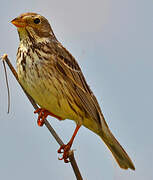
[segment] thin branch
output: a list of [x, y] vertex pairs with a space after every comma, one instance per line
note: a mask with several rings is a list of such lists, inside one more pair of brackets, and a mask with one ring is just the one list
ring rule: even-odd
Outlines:
[[[28, 94], [24, 89], [20, 83], [18, 77], [16, 70], [15, 70], [10, 61], [7, 54], [5, 54], [2, 56], [2, 60], [5, 62], [6, 62], [10, 69], [17, 81], [20, 85], [27, 97], [31, 103], [35, 110], [39, 108], [38, 107], [37, 105], [30, 95], [28, 95]], [[69, 153], [69, 159], [74, 172], [77, 180], [83, 180], [83, 179], [79, 170], [78, 166], [74, 157], [74, 153], [73, 150], [70, 150]], [[46, 127], [47, 127], [49, 131], [55, 139], [60, 146], [64, 144], [63, 142], [57, 134], [50, 124], [47, 120], [46, 118], [44, 123]]]
[[10, 109], [10, 90], [9, 89], [8, 78], [6, 69], [5, 62], [3, 60], [3, 64], [5, 75], [6, 83], [8, 95], [8, 108], [7, 113], [9, 113]]

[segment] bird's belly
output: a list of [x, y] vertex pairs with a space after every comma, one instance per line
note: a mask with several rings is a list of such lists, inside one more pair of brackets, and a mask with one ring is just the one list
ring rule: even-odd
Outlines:
[[[71, 119], [78, 122], [82, 122], [82, 120], [81, 113], [83, 117], [83, 112], [77, 107], [75, 107], [76, 111], [74, 111], [74, 107], [72, 110], [72, 104], [70, 107], [70, 103], [66, 97], [66, 93], [68, 97], [69, 95], [66, 89], [63, 88], [63, 87], [57, 78], [53, 77], [51, 78], [53, 79], [48, 80], [45, 78], [40, 77], [36, 76], [30, 76], [30, 78], [27, 74], [26, 77], [20, 76], [19, 77], [20, 82], [26, 91], [35, 101], [40, 107], [45, 109], [49, 111], [55, 115], [62, 118], [63, 119]], [[71, 99], [71, 98], [72, 97], [68, 98]], [[78, 114], [77, 112], [78, 110]]]

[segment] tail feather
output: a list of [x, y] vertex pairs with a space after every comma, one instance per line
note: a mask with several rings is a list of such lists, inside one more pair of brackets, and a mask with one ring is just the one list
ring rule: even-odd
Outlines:
[[134, 164], [132, 162], [129, 156], [128, 155], [116, 139], [113, 135], [109, 129], [110, 128], [106, 128], [103, 132], [101, 136], [102, 139], [112, 153], [115, 159], [121, 168], [126, 169], [131, 168], [129, 169], [135, 170]]

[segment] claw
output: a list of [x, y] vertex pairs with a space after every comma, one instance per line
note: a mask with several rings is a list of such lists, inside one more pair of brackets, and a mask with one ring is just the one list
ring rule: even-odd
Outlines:
[[69, 142], [66, 146], [65, 144], [60, 147], [58, 151], [58, 153], [61, 153], [59, 154], [63, 153], [63, 156], [61, 158], [57, 158], [60, 160], [64, 160], [65, 163], [71, 162], [68, 160], [69, 155], [69, 151], [71, 147], [71, 145]]
[[64, 151], [64, 149], [66, 145], [64, 144], [58, 149], [58, 153], [63, 153]]
[[42, 108], [38, 108], [38, 109], [34, 111], [34, 113], [38, 113], [39, 115], [38, 114], [38, 118], [37, 122], [38, 126], [43, 126], [45, 119], [45, 117], [46, 119], [48, 115], [50, 115], [60, 120], [62, 120], [62, 118], [58, 116], [55, 115], [47, 110]]
[[69, 160], [64, 158], [65, 157], [59, 158], [58, 156], [58, 160], [63, 160], [64, 159], [65, 164], [66, 163], [69, 163], [71, 161]]
[[65, 163], [71, 162], [68, 160], [69, 156], [70, 148], [71, 148], [73, 141], [78, 131], [81, 126], [82, 125], [77, 125], [75, 130], [73, 134], [71, 139], [70, 139], [69, 143], [65, 145], [66, 144], [61, 145], [61, 146], [58, 150], [57, 152], [61, 154], [62, 154], [64, 155], [60, 158], [57, 158], [60, 160], [64, 160]]

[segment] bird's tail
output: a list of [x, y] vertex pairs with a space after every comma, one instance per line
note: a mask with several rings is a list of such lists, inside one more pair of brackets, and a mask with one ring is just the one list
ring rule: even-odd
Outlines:
[[108, 127], [104, 119], [104, 122], [102, 124], [103, 128], [102, 126], [102, 134], [100, 136], [109, 149], [113, 155], [115, 159], [121, 168], [126, 169], [131, 168], [129, 169], [135, 170], [134, 164], [132, 162], [128, 155], [116, 139], [111, 132]]

